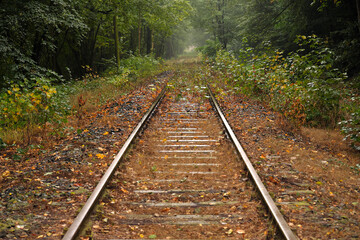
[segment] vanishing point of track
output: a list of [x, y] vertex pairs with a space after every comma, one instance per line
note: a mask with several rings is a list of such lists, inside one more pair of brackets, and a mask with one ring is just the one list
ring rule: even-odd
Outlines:
[[[270, 226], [261, 208], [269, 210], [277, 230], [272, 234], [285, 239], [297, 239], [272, 199], [225, 118], [212, 92], [208, 89], [210, 102], [206, 100], [205, 95], [194, 97], [184, 89], [180, 95], [166, 94], [168, 88], [165, 87], [129, 137], [119, 152], [63, 238], [65, 240], [75, 239], [90, 220], [92, 224], [92, 235], [94, 239], [144, 239], [148, 238], [179, 239], [217, 239], [221, 238], [234, 239], [266, 239]], [[99, 202], [102, 197], [101, 216], [92, 212]], [[259, 200], [254, 192], [258, 192], [263, 200]], [[132, 144], [132, 149], [128, 150]]]

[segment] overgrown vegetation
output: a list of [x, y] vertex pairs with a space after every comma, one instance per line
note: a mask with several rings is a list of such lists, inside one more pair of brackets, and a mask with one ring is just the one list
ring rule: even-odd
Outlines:
[[288, 0], [255, 1], [243, 0], [193, 0], [192, 3], [197, 12], [193, 17], [194, 27], [199, 32], [207, 32], [209, 40], [205, 46], [206, 50], [217, 48], [214, 43], [218, 43], [223, 49], [229, 50], [237, 54], [244, 49], [243, 38], [247, 38], [247, 45], [261, 51], [263, 41], [270, 41], [275, 48], [281, 49], [286, 53], [296, 51], [297, 47], [294, 41], [298, 35], [308, 36], [314, 34], [322, 38], [327, 39], [327, 44], [336, 54], [334, 61], [334, 65], [343, 71], [347, 71], [350, 77], [354, 76], [359, 73], [360, 45], [360, 0], [346, 1], [314, 0], [300, 0], [296, 1]]
[[264, 1], [232, 0], [228, 1], [214, 0], [209, 1], [199, 0], [193, 0], [193, 5], [198, 13], [193, 18], [195, 29], [208, 33], [208, 40], [199, 50], [211, 62], [215, 62], [211, 70], [236, 90], [247, 95], [251, 95], [268, 102], [272, 108], [280, 112], [295, 126], [307, 125], [321, 127], [340, 127], [345, 134], [347, 139], [352, 139], [355, 147], [359, 148], [359, 101], [360, 17], [360, 1], [301, 0], [297, 1], [286, 0]]
[[56, 81], [51, 79], [41, 78], [25, 80], [21, 83], [15, 83], [0, 93], [0, 142], [1, 146], [15, 142], [29, 144], [32, 136], [41, 129], [44, 138], [48, 132], [62, 136], [64, 126], [70, 113], [80, 120], [86, 112], [96, 110], [99, 105], [126, 92], [135, 86], [141, 84], [147, 77], [160, 71], [160, 61], [150, 56], [142, 57], [134, 56], [123, 61], [119, 70], [115, 69], [106, 73], [101, 77], [97, 74], [88, 66], [84, 66], [86, 73], [82, 80], [70, 82], [64, 82], [60, 84]]
[[[325, 127], [340, 127], [348, 139], [359, 142], [359, 96], [360, 22], [360, 1], [301, 0], [297, 1], [288, 0], [260, 1], [238, 0], [161, 0], [157, 1], [143, 0], [106, 0], [76, 1], [72, 0], [30, 1], [14, 0], [0, 2], [0, 124], [2, 141], [9, 142], [7, 135], [12, 135], [11, 139], [27, 139], [30, 132], [40, 126], [46, 128], [47, 124], [58, 125], [72, 112], [79, 120], [85, 111], [132, 86], [153, 73], [163, 58], [170, 58], [182, 52], [188, 42], [189, 50], [197, 47], [203, 54], [216, 63], [212, 68], [228, 84], [246, 94], [268, 101], [272, 108], [280, 112], [296, 126], [307, 125]], [[102, 95], [98, 85], [107, 93]], [[99, 72], [103, 77], [99, 78], [95, 72]], [[8, 134], [10, 129], [16, 132]], [[15, 129], [21, 129], [21, 134]]]
[[188, 2], [184, 0], [173, 1], [169, 0], [153, 1], [147, 0], [75, 0], [53, 0], [49, 1], [39, 0], [24, 1], [20, 0], [0, 1], [0, 88], [8, 88], [12, 82], [21, 82], [26, 78], [30, 81], [37, 78], [55, 78], [70, 81], [75, 78], [80, 78], [86, 74], [86, 70], [81, 66], [88, 66], [98, 72], [102, 72], [112, 67], [113, 61], [118, 68], [124, 60], [135, 55], [140, 57], [145, 55], [152, 54], [157, 57], [173, 57], [178, 41], [172, 37], [172, 34], [180, 31], [181, 25], [192, 10]]
[[108, 70], [106, 74], [108, 75], [108, 81], [113, 84], [117, 86], [121, 86], [129, 81], [133, 82], [140, 78], [145, 78], [149, 76], [158, 71], [158, 67], [159, 67], [161, 63], [161, 59], [156, 59], [152, 56], [147, 56], [141, 57], [132, 55], [128, 58], [121, 61], [119, 69], [115, 67]]
[[[267, 41], [263, 46], [263, 51], [259, 52], [250, 47], [246, 47], [240, 50], [238, 56], [230, 52], [222, 50], [218, 51], [215, 59], [208, 62], [209, 71], [228, 86], [248, 96], [255, 97], [268, 103], [274, 109], [282, 114], [296, 127], [307, 125], [321, 127], [336, 127], [339, 121], [343, 130], [354, 143], [359, 143], [359, 99], [356, 91], [345, 86], [347, 74], [334, 67], [335, 53], [327, 45], [326, 41], [316, 36], [298, 36], [296, 42], [299, 48], [295, 51], [285, 55], [282, 51], [273, 49]], [[247, 40], [244, 39], [244, 46]]]

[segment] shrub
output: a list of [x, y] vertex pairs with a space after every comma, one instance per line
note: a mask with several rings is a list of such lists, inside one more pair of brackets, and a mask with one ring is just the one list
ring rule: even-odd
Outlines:
[[349, 99], [349, 103], [346, 104], [346, 109], [349, 114], [349, 115], [346, 120], [339, 122], [339, 124], [341, 127], [342, 132], [346, 135], [344, 139], [349, 139], [353, 142], [353, 146], [358, 150], [360, 150], [360, 109], [359, 105], [360, 101], [360, 97], [353, 96]]
[[158, 68], [161, 62], [161, 59], [155, 59], [152, 55], [146, 56], [135, 56], [133, 55], [128, 58], [121, 60], [120, 64], [120, 68], [118, 69], [114, 67], [107, 70], [106, 74], [108, 79], [108, 82], [117, 86], [120, 86], [130, 81], [134, 82], [139, 78], [147, 77], [153, 74]]
[[221, 48], [221, 45], [219, 41], [217, 40], [206, 40], [206, 44], [204, 46], [197, 48], [197, 52], [198, 51], [203, 54], [204, 57], [207, 58], [213, 59], [216, 57], [217, 53]]
[[321, 126], [335, 125], [340, 116], [340, 104], [342, 84], [347, 76], [337, 69], [333, 67], [335, 56], [334, 52], [327, 48], [325, 41], [313, 35], [314, 36], [298, 36], [296, 42], [300, 48], [298, 51], [289, 53], [287, 56], [283, 56], [283, 52], [276, 50], [270, 50], [267, 43], [264, 51], [260, 54], [255, 52], [255, 50], [249, 47], [240, 50], [238, 59], [231, 53], [222, 50], [218, 51], [214, 62], [210, 67], [218, 73], [223, 81], [235, 87], [245, 94], [254, 96], [267, 101], [272, 108], [280, 112], [297, 126], [305, 124]]
[[51, 84], [51, 80], [43, 78], [36, 78], [38, 79], [26, 80], [19, 84], [12, 84], [11, 87], [0, 93], [0, 130], [3, 131], [21, 129], [25, 129], [28, 134], [31, 125], [44, 125], [48, 122], [54, 122], [63, 118], [66, 109], [63, 103], [55, 101], [57, 92], [55, 88]]

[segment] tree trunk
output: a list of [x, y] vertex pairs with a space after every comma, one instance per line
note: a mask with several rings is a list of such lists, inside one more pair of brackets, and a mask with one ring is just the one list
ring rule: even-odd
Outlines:
[[141, 10], [139, 6], [138, 21], [138, 54], [140, 57], [141, 53]]
[[117, 23], [117, 17], [116, 14], [113, 18], [114, 32], [115, 48], [116, 62], [117, 70], [119, 70], [120, 66], [120, 59], [119, 42], [118, 32]]
[[154, 31], [151, 31], [151, 53], [154, 53], [154, 45], [155, 47], [154, 38]]
[[147, 30], [146, 43], [146, 53], [149, 54], [152, 52], [152, 30], [148, 27], [145, 29]]
[[224, 19], [225, 15], [225, 9], [224, 11], [225, 4], [224, 0], [218, 0], [217, 3], [217, 11], [221, 13], [221, 15], [220, 16], [216, 15], [217, 27], [217, 29], [219, 40], [222, 46], [222, 48], [226, 49], [226, 45], [227, 45], [225, 37]]
[[92, 42], [90, 56], [90, 62], [91, 66], [93, 66], [94, 60], [95, 50], [97, 39], [97, 37], [99, 32], [100, 26], [102, 21], [101, 20], [98, 24], [97, 28], [95, 32], [94, 38]]
[[41, 37], [39, 33], [36, 33], [35, 39], [33, 44], [32, 59], [33, 60], [39, 65], [41, 65], [40, 61], [42, 46], [42, 41], [45, 35], [45, 33], [41, 34]]
[[360, 0], [356, 0], [356, 4], [358, 19], [358, 27], [360, 33]]
[[225, 0], [223, 0], [222, 3], [222, 20], [221, 18], [222, 24], [222, 31], [223, 45], [226, 50], [227, 46], [227, 40], [225, 34]]

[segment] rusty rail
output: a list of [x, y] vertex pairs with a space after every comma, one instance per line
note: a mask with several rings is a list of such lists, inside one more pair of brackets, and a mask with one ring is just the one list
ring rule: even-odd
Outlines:
[[115, 172], [117, 167], [119, 164], [123, 156], [131, 144], [146, 122], [150, 117], [161, 101], [165, 94], [167, 86], [165, 86], [160, 93], [149, 109], [138, 124], [124, 144], [107, 170], [88, 199], [87, 201], [62, 239], [65, 240], [71, 240], [76, 238], [91, 212], [94, 207], [97, 203], [98, 200], [110, 179]]
[[292, 231], [281, 213], [265, 187], [255, 169], [251, 163], [244, 150], [232, 129], [221, 110], [217, 101], [214, 95], [211, 90], [208, 84], [208, 89], [212, 103], [222, 122], [230, 138], [234, 144], [238, 153], [239, 153], [245, 164], [253, 180], [263, 199], [275, 220], [277, 225], [281, 231], [284, 237], [288, 240], [298, 240], [298, 238]]

